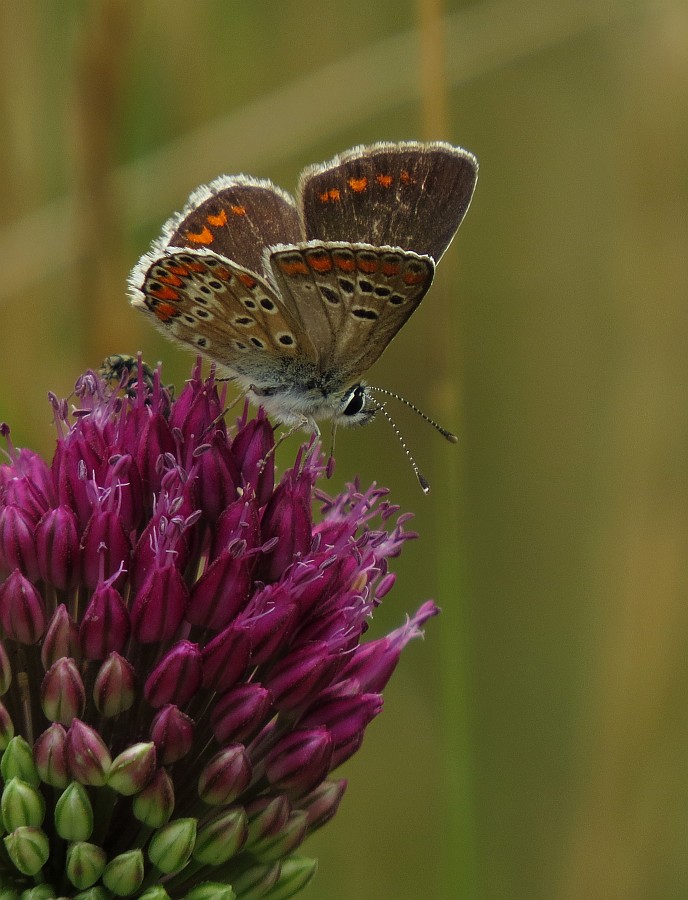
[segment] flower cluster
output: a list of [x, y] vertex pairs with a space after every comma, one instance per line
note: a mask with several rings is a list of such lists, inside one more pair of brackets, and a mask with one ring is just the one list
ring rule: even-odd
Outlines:
[[323, 470], [318, 446], [311, 440], [276, 483], [274, 432], [262, 410], [252, 419], [245, 409], [231, 438], [224, 423], [224, 399], [212, 375], [203, 381], [199, 363], [177, 400], [140, 361], [115, 383], [91, 371], [80, 378], [70, 403], [51, 397], [59, 437], [51, 466], [30, 450], [16, 450], [4, 425], [8, 462], [0, 467], [0, 829], [0, 898], [106, 897], [185, 898], [287, 898], [298, 892], [314, 874], [315, 861], [294, 853], [307, 836], [334, 816], [346, 784], [329, 774], [359, 749], [368, 723], [382, 710], [381, 694], [406, 644], [438, 609], [427, 601], [405, 625], [381, 639], [361, 642], [371, 613], [395, 582], [386, 565], [411, 535], [381, 488], [352, 485], [334, 499], [315, 489]]

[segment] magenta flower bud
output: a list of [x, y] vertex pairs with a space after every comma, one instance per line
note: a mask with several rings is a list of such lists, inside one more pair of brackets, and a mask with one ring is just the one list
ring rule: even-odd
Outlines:
[[13, 505], [8, 505], [0, 508], [0, 571], [7, 574], [16, 569], [20, 571], [31, 581], [37, 580], [39, 576], [39, 570], [34, 535], [35, 525], [23, 509]]
[[325, 777], [329, 771], [333, 748], [333, 740], [327, 728], [320, 727], [294, 731], [279, 740], [267, 756], [265, 762], [265, 773], [269, 781], [274, 788], [287, 791], [295, 795], [302, 795], [314, 789]]
[[139, 642], [144, 644], [167, 641], [173, 638], [183, 619], [189, 602], [189, 591], [179, 570], [172, 564], [161, 566], [156, 564], [149, 573], [135, 597], [131, 610], [131, 621], [134, 635]]
[[184, 757], [191, 749], [194, 736], [194, 724], [192, 719], [182, 712], [175, 706], [170, 704], [164, 707], [158, 712], [153, 720], [150, 731], [151, 740], [155, 742], [159, 763], [163, 765], [171, 765]]
[[323, 697], [306, 713], [300, 721], [300, 727], [306, 728], [316, 725], [326, 726], [332, 735], [335, 747], [348, 741], [356, 735], [364, 731], [367, 726], [382, 710], [382, 697], [377, 694], [371, 693], [346, 696]]
[[76, 516], [80, 529], [84, 528], [93, 511], [87, 488], [88, 472], [77, 445], [73, 443], [68, 444], [64, 441], [58, 441], [52, 464], [52, 470], [59, 505], [72, 509]]
[[78, 719], [73, 719], [67, 733], [67, 758], [69, 771], [73, 779], [85, 785], [100, 786], [105, 785], [111, 762], [111, 758], [106, 745], [97, 732]]
[[110, 459], [103, 486], [104, 491], [113, 493], [118, 516], [122, 524], [124, 530], [127, 534], [138, 526], [144, 512], [143, 491], [140, 474], [133, 457], [129, 452]]
[[287, 822], [282, 830], [277, 834], [269, 836], [257, 842], [251, 846], [251, 854], [264, 862], [286, 858], [303, 842], [307, 834], [307, 814], [301, 811], [296, 810], [291, 813]]
[[[270, 892], [278, 883], [285, 862], [274, 862], [270, 863], [256, 863], [241, 871], [239, 875], [232, 878], [232, 886], [235, 896], [253, 898], [268, 896]], [[291, 892], [284, 895], [287, 897], [292, 896]]]
[[309, 831], [313, 831], [325, 824], [335, 815], [347, 786], [346, 779], [324, 781], [306, 796], [301, 798], [298, 804], [301, 809], [307, 812], [308, 818], [307, 822]]
[[117, 792], [125, 796], [131, 796], [142, 790], [151, 779], [155, 771], [156, 765], [156, 752], [154, 742], [134, 744], [123, 751], [113, 760], [108, 772], [107, 785]]
[[68, 590], [76, 584], [80, 573], [81, 560], [77, 518], [72, 509], [66, 506], [59, 506], [46, 512], [38, 524], [35, 536], [38, 568], [40, 576], [43, 580], [61, 590]]
[[241, 542], [245, 548], [245, 553], [252, 551], [260, 544], [260, 522], [257, 502], [254, 495], [247, 496], [245, 492], [241, 498], [228, 505], [218, 520], [214, 530], [211, 558], [215, 558], [232, 545]]
[[311, 556], [301, 572], [296, 572], [293, 584], [294, 595], [298, 602], [301, 616], [304, 617], [317, 605], [319, 609], [344, 587], [348, 587], [357, 569], [356, 560], [352, 557], [339, 558], [331, 552], [323, 552]]
[[216, 430], [208, 444], [199, 447], [196, 453], [196, 463], [198, 494], [198, 503], [207, 521], [214, 524], [226, 508], [237, 497], [237, 487], [241, 482], [241, 475], [227, 443], [226, 434]]
[[238, 681], [246, 670], [249, 663], [251, 648], [250, 636], [247, 628], [237, 623], [233, 623], [208, 642], [202, 651], [203, 673], [203, 686], [215, 691], [225, 691]]
[[62, 788], [66, 787], [69, 782], [69, 775], [67, 759], [67, 733], [63, 726], [57, 723], [53, 723], [34, 741], [33, 750], [33, 757], [40, 779], [53, 787]]
[[283, 795], [263, 796], [245, 806], [249, 824], [249, 834], [246, 847], [250, 848], [254, 843], [267, 837], [276, 835], [284, 828], [288, 821], [292, 808], [289, 799]]
[[114, 650], [108, 656], [99, 669], [93, 687], [93, 698], [97, 709], [105, 718], [114, 718], [132, 707], [136, 699], [136, 687], [137, 681], [136, 672], [133, 665]]
[[131, 435], [132, 442], [125, 445], [131, 448], [141, 479], [143, 494], [148, 496], [152, 493], [156, 493], [160, 490], [161, 475], [158, 469], [158, 461], [161, 455], [174, 452], [175, 443], [169, 425], [161, 413], [146, 411], [135, 434]]
[[222, 418], [224, 411], [223, 405], [219, 402], [212, 374], [207, 381], [202, 381], [200, 365], [196, 365], [191, 379], [187, 381], [172, 410], [169, 419], [171, 431], [178, 430], [184, 438], [185, 444], [190, 443], [194, 448], [207, 439], [209, 429], [219, 429], [221, 434], [225, 432]]
[[[109, 578], [124, 570], [131, 554], [131, 545], [123, 524], [117, 511], [96, 509], [87, 524], [82, 541], [83, 580], [89, 588], [94, 589], [103, 578]], [[124, 580], [121, 576], [118, 580]]]
[[64, 604], [60, 604], [55, 611], [48, 625], [41, 648], [41, 660], [43, 667], [47, 670], [55, 662], [62, 657], [77, 657], [79, 652], [78, 631], [76, 624], [69, 614]]
[[83, 714], [86, 698], [84, 685], [77, 667], [73, 659], [64, 657], [59, 659], [53, 664], [44, 677], [41, 686], [41, 706], [46, 717], [50, 721], [67, 726], [77, 717]]
[[288, 566], [310, 550], [312, 537], [311, 493], [312, 485], [308, 477], [295, 475], [293, 471], [286, 473], [270, 499], [262, 516], [262, 538], [265, 543], [274, 537], [278, 539], [274, 548], [262, 557], [259, 568], [260, 576], [265, 580], [270, 582], [277, 581]]
[[225, 551], [213, 561], [193, 587], [189, 605], [185, 619], [192, 624], [215, 630], [226, 628], [246, 603], [252, 583], [250, 572], [252, 567], [251, 561], [242, 554], [235, 554], [230, 551]]
[[341, 663], [339, 658], [330, 654], [328, 646], [325, 642], [319, 641], [300, 646], [278, 661], [270, 671], [265, 683], [272, 693], [277, 708], [283, 710], [294, 710], [318, 694], [321, 689], [327, 685]]
[[0, 586], [0, 623], [9, 638], [23, 644], [31, 645], [40, 639], [46, 628], [46, 615], [44, 601], [37, 588], [16, 568]]
[[334, 771], [355, 754], [359, 750], [363, 743], [364, 731], [360, 731], [348, 740], [337, 745], [333, 752], [330, 768], [330, 771]]
[[159, 828], [168, 822], [174, 810], [175, 799], [173, 782], [169, 774], [163, 767], [155, 771], [152, 777], [146, 785], [134, 798], [132, 808], [134, 816], [145, 825], [153, 829]]
[[39, 521], [43, 514], [54, 503], [54, 496], [51, 471], [42, 458], [32, 450], [24, 449], [16, 450], [11, 443], [8, 430], [5, 426], [2, 432], [8, 443], [8, 452], [11, 459], [10, 465], [4, 466], [0, 478], [0, 495], [3, 499], [3, 505], [15, 505], [23, 509], [34, 524]]
[[222, 744], [228, 741], [244, 741], [256, 732], [261, 724], [268, 720], [273, 705], [271, 692], [256, 681], [244, 684], [236, 685], [218, 698], [211, 715], [211, 724], [216, 740]]
[[4, 695], [8, 690], [12, 682], [12, 668], [11, 663], [4, 645], [0, 641], [0, 696]]
[[144, 695], [148, 703], [155, 709], [167, 704], [184, 705], [200, 688], [202, 680], [202, 662], [200, 650], [197, 644], [185, 640], [179, 642], [168, 651], [147, 679], [144, 688]]
[[245, 487], [251, 487], [259, 506], [263, 507], [272, 494], [274, 483], [274, 436], [273, 429], [261, 407], [256, 417], [245, 423], [235, 436], [232, 445], [233, 455], [239, 466]]
[[120, 593], [107, 581], [97, 586], [83, 615], [79, 631], [79, 643], [84, 656], [88, 659], [103, 659], [113, 652], [122, 653], [128, 641], [131, 628], [128, 610]]
[[252, 774], [252, 767], [245, 747], [241, 744], [230, 744], [212, 757], [201, 773], [198, 783], [198, 795], [204, 802], [214, 806], [230, 804], [245, 791], [251, 782]]
[[440, 610], [433, 601], [427, 601], [405, 625], [384, 637], [358, 646], [349, 662], [345, 665], [340, 674], [341, 679], [356, 679], [362, 691], [379, 693], [385, 687], [396, 667], [403, 649], [411, 639], [422, 636], [422, 625], [430, 618], [438, 614]]

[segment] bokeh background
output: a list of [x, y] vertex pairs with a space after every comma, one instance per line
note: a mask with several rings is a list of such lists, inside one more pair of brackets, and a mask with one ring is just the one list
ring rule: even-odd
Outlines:
[[293, 190], [300, 168], [356, 144], [383, 139], [446, 139], [475, 151], [482, 168], [474, 203], [422, 307], [370, 374], [373, 382], [401, 392], [458, 433], [459, 446], [451, 446], [402, 408], [394, 412], [434, 491], [424, 498], [391, 431], [382, 423], [340, 435], [334, 487], [355, 474], [387, 484], [422, 534], [398, 562], [399, 582], [372, 625], [374, 635], [395, 626], [427, 596], [439, 600], [444, 615], [428, 624], [426, 640], [411, 645], [386, 693], [386, 711], [370, 728], [361, 752], [344, 767], [351, 784], [337, 818], [304, 847], [321, 860], [319, 874], [303, 896], [336, 900], [408, 899], [638, 900], [688, 897], [688, 487], [686, 478], [688, 358], [688, 11], [685, 0], [495, 0], [460, 3], [453, 0], [200, 0], [63, 0], [1, 0], [0, 22], [0, 420], [10, 421], [16, 443], [50, 453], [54, 442], [46, 391], [68, 394], [78, 373], [111, 353], [143, 351], [148, 362], [163, 359], [166, 380], [182, 385], [192, 358], [168, 344], [125, 302], [126, 273], [193, 188], [223, 172], [268, 177]]

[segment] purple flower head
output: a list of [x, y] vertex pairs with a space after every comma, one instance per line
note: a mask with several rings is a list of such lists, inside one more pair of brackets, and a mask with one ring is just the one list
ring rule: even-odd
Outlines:
[[346, 785], [330, 773], [360, 748], [368, 725], [382, 711], [382, 692], [405, 646], [439, 610], [429, 601], [399, 629], [377, 640], [364, 640], [372, 614], [395, 583], [387, 564], [413, 535], [383, 489], [352, 484], [333, 498], [316, 487], [326, 473], [318, 444], [309, 440], [283, 475], [277, 476], [273, 428], [262, 410], [252, 419], [246, 407], [233, 430], [224, 423], [225, 398], [213, 375], [203, 380], [199, 363], [177, 399], [139, 358], [118, 384], [89, 371], [78, 380], [71, 405], [50, 397], [59, 438], [51, 465], [12, 444], [7, 426], [0, 427], [8, 459], [0, 467], [0, 715], [6, 856], [0, 875], [20, 893], [39, 883], [56, 896], [96, 893], [184, 897], [208, 884], [209, 896], [252, 896], [270, 888], [284, 898], [303, 888], [315, 867], [293, 851], [315, 830], [334, 817]]

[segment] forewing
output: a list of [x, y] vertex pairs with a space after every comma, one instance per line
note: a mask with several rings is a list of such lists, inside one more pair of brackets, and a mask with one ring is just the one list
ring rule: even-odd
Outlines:
[[344, 381], [358, 377], [373, 364], [419, 304], [430, 286], [434, 272], [434, 263], [430, 257], [383, 247], [335, 242], [321, 243], [313, 241], [292, 246], [274, 248], [268, 252], [274, 279], [285, 306], [293, 317], [299, 320], [314, 346], [316, 358], [320, 371], [336, 371]]
[[478, 164], [471, 152], [441, 142], [427, 143], [406, 142], [397, 144], [386, 143], [354, 148], [326, 163], [309, 167], [301, 175], [297, 200], [308, 240], [362, 242], [377, 246], [393, 246], [430, 256], [437, 262], [453, 238], [470, 204], [477, 177]]
[[300, 240], [300, 226], [294, 198], [267, 180], [252, 179], [245, 176], [221, 177], [193, 192], [183, 211], [169, 220], [164, 229], [163, 239], [158, 246], [166, 246], [209, 249], [251, 271], [260, 271], [263, 249], [277, 243], [287, 243]]
[[310, 343], [271, 286], [259, 275], [213, 253], [170, 248], [161, 255], [147, 254], [133, 271], [130, 281], [131, 303], [150, 317], [167, 336], [185, 346], [199, 351], [236, 374], [254, 380], [256, 384], [272, 384], [281, 369], [281, 361], [298, 356], [313, 356]]

